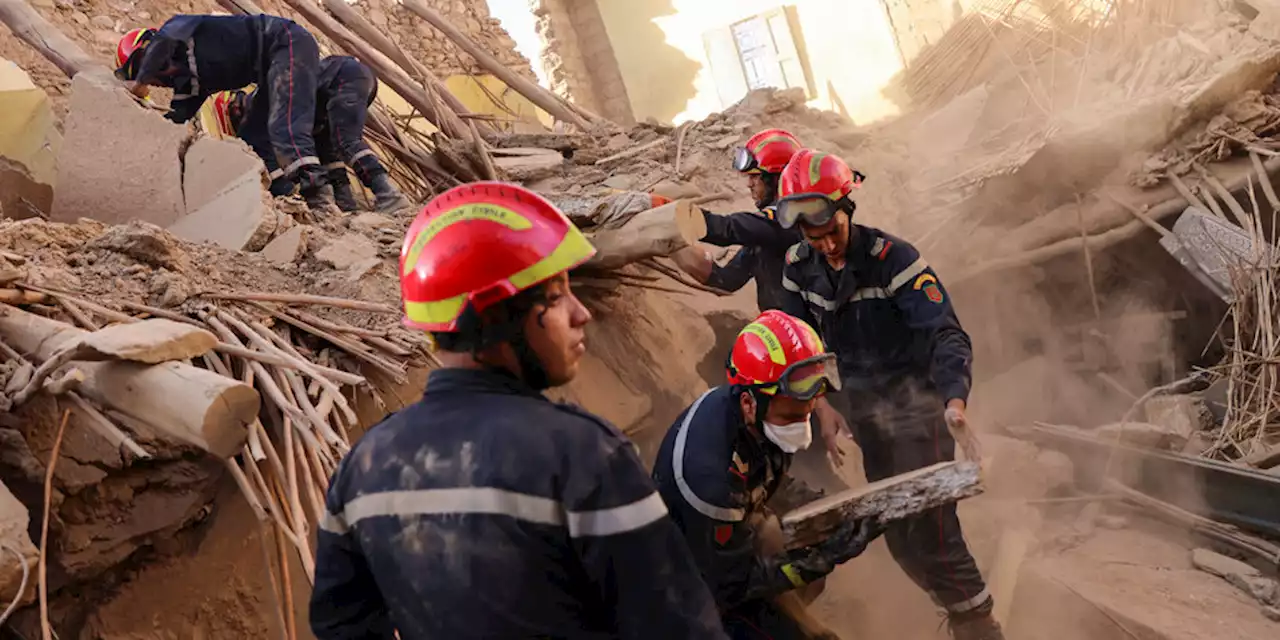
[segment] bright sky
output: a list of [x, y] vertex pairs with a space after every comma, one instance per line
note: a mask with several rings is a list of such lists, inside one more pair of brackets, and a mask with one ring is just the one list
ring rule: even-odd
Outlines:
[[547, 81], [541, 63], [541, 53], [542, 44], [535, 28], [535, 18], [529, 6], [529, 0], [487, 0], [491, 16], [499, 20], [504, 28], [515, 42], [517, 51], [529, 59], [541, 85], [547, 86]]

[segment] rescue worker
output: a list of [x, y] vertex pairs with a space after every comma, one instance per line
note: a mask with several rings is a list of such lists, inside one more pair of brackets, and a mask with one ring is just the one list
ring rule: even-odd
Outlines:
[[[313, 135], [321, 164], [328, 170], [327, 179], [333, 189], [336, 205], [344, 212], [356, 211], [358, 206], [345, 169], [350, 166], [358, 178], [375, 196], [374, 210], [389, 213], [409, 208], [411, 204], [392, 183], [385, 168], [363, 139], [363, 131], [368, 109], [376, 97], [377, 79], [372, 69], [350, 56], [327, 56], [320, 61]], [[272, 178], [272, 195], [285, 195], [292, 192], [293, 185], [278, 167], [267, 130], [266, 113], [250, 110], [256, 88], [253, 93], [242, 90], [219, 92], [213, 99], [214, 117], [223, 133], [241, 138], [262, 158]]]
[[862, 553], [882, 529], [873, 519], [847, 523], [831, 538], [814, 546], [786, 552], [782, 546], [781, 530], [767, 503], [787, 496], [792, 499], [778, 510], [788, 510], [821, 496], [788, 475], [793, 454], [808, 447], [812, 437], [809, 420], [818, 397], [828, 390], [841, 388], [834, 355], [825, 351], [821, 339], [811, 326], [780, 311], [770, 309], [748, 325], [738, 334], [726, 367], [729, 384], [708, 390], [676, 420], [663, 441], [652, 473], [661, 494], [714, 595], [727, 631], [736, 639], [832, 638], [836, 637], [804, 612], [804, 604], [820, 592], [823, 578], [838, 565]]
[[253, 83], [265, 90], [258, 90], [252, 109], [264, 114], [271, 148], [286, 176], [300, 185], [302, 195], [313, 208], [333, 206], [333, 195], [319, 161], [312, 135], [319, 59], [318, 46], [313, 36], [293, 20], [260, 14], [225, 16], [203, 15], [175, 15], [158, 29], [140, 28], [129, 31], [119, 42], [116, 53], [117, 78], [134, 83], [135, 93], [144, 94], [148, 85], [172, 88], [174, 93], [166, 119], [182, 124], [195, 117], [206, 99], [219, 91], [234, 90]]
[[[791, 293], [784, 310], [815, 325], [837, 356], [853, 434], [862, 451], [867, 480], [874, 481], [953, 459], [957, 439], [969, 460], [980, 461], [977, 444], [964, 415], [971, 382], [972, 346], [936, 273], [910, 243], [874, 228], [851, 222], [856, 206], [851, 194], [864, 178], [838, 157], [807, 149], [797, 152], [781, 176], [777, 219], [783, 227], [799, 227], [806, 240], [789, 250], [781, 284]], [[954, 503], [891, 525], [885, 535], [890, 551], [903, 570], [947, 611], [950, 630], [958, 640], [1001, 640], [1003, 633], [991, 614], [994, 603], [963, 537]], [[818, 407], [819, 421], [830, 447], [837, 435], [826, 415], [830, 407]]]
[[789, 132], [779, 129], [767, 129], [757, 133], [747, 140], [746, 145], [734, 150], [733, 168], [746, 176], [757, 211], [721, 215], [703, 210], [708, 231], [701, 241], [717, 246], [741, 245], [741, 250], [723, 266], [714, 262], [706, 252], [696, 247], [683, 250], [673, 256], [677, 264], [701, 283], [729, 292], [739, 291], [749, 280], [755, 279], [758, 310], [779, 309], [786, 293], [780, 286], [782, 270], [787, 249], [802, 239], [795, 229], [783, 229], [773, 219], [779, 176], [793, 154], [802, 148], [800, 142]]
[[407, 326], [431, 332], [442, 367], [431, 372], [423, 398], [369, 430], [338, 465], [326, 497], [326, 514], [320, 526], [310, 620], [317, 639], [391, 638], [394, 629], [401, 640], [519, 638], [725, 639], [710, 593], [631, 442], [609, 423], [576, 407], [550, 402], [541, 392], [574, 379], [585, 350], [584, 327], [592, 317], [569, 287], [567, 273], [596, 252], [569, 220], [547, 200], [519, 186], [493, 182], [461, 184], [432, 200], [411, 224], [402, 247], [400, 274]]

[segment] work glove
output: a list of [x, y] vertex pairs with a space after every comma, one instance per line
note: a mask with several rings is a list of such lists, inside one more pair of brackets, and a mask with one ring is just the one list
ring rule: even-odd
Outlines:
[[793, 552], [784, 572], [797, 574], [805, 583], [810, 583], [827, 575], [837, 566], [863, 553], [869, 544], [882, 534], [885, 529], [876, 518], [867, 518], [846, 523], [832, 535], [821, 543]]
[[831, 560], [834, 565], [838, 565], [862, 554], [872, 541], [884, 533], [885, 528], [875, 516], [846, 523], [832, 535], [824, 541], [814, 546], [815, 552]]

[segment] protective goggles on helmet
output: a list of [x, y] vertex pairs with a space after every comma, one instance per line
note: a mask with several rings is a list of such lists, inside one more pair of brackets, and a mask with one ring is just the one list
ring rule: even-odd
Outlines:
[[115, 77], [122, 81], [132, 81], [136, 80], [143, 60], [147, 43], [143, 43], [134, 51], [130, 55], [122, 66], [114, 72]]
[[776, 383], [768, 382], [749, 386], [765, 390], [776, 385], [776, 390], [773, 395], [779, 395], [802, 401], [810, 400], [830, 390], [840, 391], [841, 385], [835, 354], [831, 353], [823, 353], [797, 362], [787, 367]]
[[802, 193], [788, 196], [781, 199], [776, 206], [775, 219], [783, 229], [793, 228], [799, 221], [809, 226], [823, 226], [832, 220], [836, 212], [840, 210], [846, 198], [833, 201], [824, 194], [814, 193]]
[[733, 164], [733, 170], [740, 172], [749, 172], [759, 170], [759, 164], [754, 154], [748, 149], [744, 147], [738, 147], [734, 149]]

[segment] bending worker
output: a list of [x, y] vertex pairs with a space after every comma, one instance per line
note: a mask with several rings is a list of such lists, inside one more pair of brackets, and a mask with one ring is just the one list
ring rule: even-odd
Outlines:
[[[786, 312], [816, 324], [837, 355], [854, 435], [862, 451], [867, 480], [874, 481], [953, 459], [957, 439], [969, 460], [980, 462], [976, 438], [968, 427], [965, 412], [971, 381], [972, 346], [938, 277], [912, 245], [883, 231], [851, 222], [856, 207], [851, 195], [862, 179], [838, 157], [807, 149], [796, 154], [782, 174], [777, 219], [783, 227], [799, 227], [806, 240], [789, 251], [782, 284], [790, 292]], [[965, 541], [954, 503], [890, 525], [885, 535], [891, 554], [906, 573], [947, 611], [951, 632], [959, 640], [1003, 640], [1001, 629], [992, 616], [993, 601]], [[825, 439], [836, 437], [825, 415], [819, 417]]]
[[399, 269], [407, 326], [432, 333], [442, 367], [431, 372], [423, 398], [371, 428], [342, 460], [331, 481], [319, 534], [310, 624], [317, 639], [391, 638], [394, 629], [402, 640], [520, 638], [724, 639], [713, 601], [682, 538], [630, 442], [614, 426], [580, 409], [547, 400], [542, 391], [573, 380], [585, 350], [584, 327], [592, 317], [570, 289], [567, 273], [596, 252], [568, 218], [542, 197], [514, 184], [479, 182], [458, 186], [433, 199], [408, 228]]
[[802, 239], [796, 229], [784, 229], [773, 220], [779, 176], [793, 154], [801, 149], [801, 144], [792, 134], [780, 129], [767, 129], [756, 134], [734, 151], [733, 168], [747, 176], [749, 189], [758, 211], [720, 215], [704, 210], [707, 232], [701, 241], [718, 246], [742, 246], [724, 267], [717, 264], [701, 249], [693, 247], [681, 251], [673, 256], [677, 264], [701, 283], [729, 292], [737, 291], [753, 278], [756, 283], [757, 303], [760, 311], [780, 308], [787, 292], [780, 285], [787, 249]]
[[[376, 97], [377, 79], [372, 69], [350, 56], [329, 56], [321, 59], [318, 77], [313, 136], [321, 164], [327, 171], [327, 180], [333, 189], [336, 205], [344, 212], [356, 211], [358, 206], [345, 169], [350, 166], [358, 178], [375, 196], [374, 210], [387, 214], [413, 206], [391, 182], [387, 170], [363, 139], [363, 131], [369, 107]], [[291, 193], [294, 185], [279, 168], [272, 147], [267, 125], [267, 112], [252, 110], [256, 88], [252, 93], [241, 90], [219, 92], [213, 99], [215, 120], [224, 134], [237, 136], [251, 146], [263, 161], [272, 177], [271, 193], [278, 196]]]
[[729, 384], [709, 390], [679, 417], [663, 439], [653, 473], [661, 493], [714, 594], [727, 630], [733, 639], [792, 639], [836, 637], [805, 612], [805, 603], [820, 593], [823, 578], [840, 564], [860, 554], [881, 531], [873, 520], [846, 523], [834, 536], [815, 546], [785, 552], [778, 523], [767, 503], [790, 497], [788, 509], [821, 496], [787, 475], [793, 454], [811, 444], [810, 415], [820, 394], [840, 387], [834, 354], [826, 353], [817, 333], [803, 321], [771, 309], [744, 328], [737, 337], [727, 367]]
[[218, 91], [233, 90], [252, 84], [265, 88], [255, 97], [253, 109], [266, 115], [266, 125], [272, 151], [287, 177], [301, 186], [301, 193], [311, 207], [322, 208], [333, 205], [333, 195], [319, 161], [312, 136], [319, 57], [316, 41], [303, 27], [285, 18], [260, 14], [248, 16], [176, 15], [158, 29], [141, 28], [129, 31], [119, 43], [116, 54], [117, 78], [135, 83], [135, 92], [143, 96], [148, 85], [173, 88], [174, 94], [166, 119], [182, 124], [195, 117], [204, 101]]

